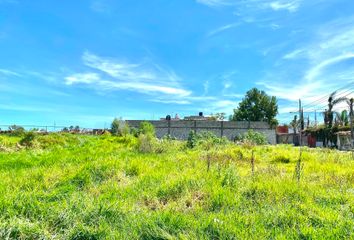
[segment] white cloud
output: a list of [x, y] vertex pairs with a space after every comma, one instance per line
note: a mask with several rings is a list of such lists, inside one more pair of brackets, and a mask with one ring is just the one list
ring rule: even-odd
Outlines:
[[232, 4], [232, 1], [226, 0], [196, 0], [197, 3], [203, 4], [211, 7], [226, 6]]
[[101, 80], [100, 76], [96, 73], [78, 73], [69, 76], [65, 78], [66, 82], [64, 82], [68, 85], [78, 84], [81, 83], [88, 84], [97, 83], [101, 81]]
[[282, 57], [284, 58], [282, 59], [296, 59], [302, 57], [304, 57], [305, 53], [305, 50], [303, 49], [297, 49], [293, 51], [288, 53]]
[[236, 7], [238, 14], [246, 10], [250, 12], [256, 13], [257, 10], [267, 10], [272, 9], [270, 10], [276, 11], [285, 10], [289, 12], [295, 12], [299, 9], [301, 5], [303, 0], [276, 0], [278, 1], [270, 0], [196, 0], [196, 2], [202, 4], [206, 5], [210, 7], [216, 7], [225, 6]]
[[276, 1], [272, 2], [269, 4], [270, 8], [276, 11], [282, 10], [286, 10], [290, 12], [294, 12], [297, 11], [300, 5], [300, 1], [296, 0], [292, 1], [287, 0], [289, 1]]
[[152, 99], [149, 101], [154, 102], [167, 104], [171, 104], [186, 105], [191, 104], [191, 102], [186, 100], [177, 100], [179, 99], [174, 100], [158, 99]]
[[0, 74], [2, 74], [8, 76], [14, 76], [19, 77], [22, 75], [18, 73], [10, 70], [4, 69], [0, 69]]
[[346, 54], [341, 54], [341, 55], [330, 58], [323, 61], [313, 67], [306, 73], [305, 78], [306, 80], [310, 82], [316, 80], [316, 76], [317, 78], [321, 74], [323, 70], [332, 65], [349, 59], [354, 58], [354, 53], [344, 53]]
[[[296, 49], [284, 55], [280, 61], [279, 68], [268, 71], [268, 75], [261, 81], [257, 83], [264, 87], [268, 93], [276, 96], [281, 99], [292, 101], [297, 101], [300, 97], [305, 103], [310, 103], [324, 96], [324, 100], [312, 104], [311, 108], [323, 108], [326, 104], [326, 96], [337, 89], [346, 85], [354, 80], [354, 26], [354, 16], [353, 18], [339, 19], [334, 20], [319, 27], [317, 25], [317, 30], [309, 41], [304, 42]], [[284, 78], [289, 82], [293, 84], [284, 84]], [[345, 90], [350, 92], [350, 88]], [[290, 58], [293, 61], [289, 62]]]
[[179, 77], [172, 71], [163, 68], [153, 63], [149, 65], [145, 64], [132, 64], [110, 58], [103, 58], [85, 51], [82, 57], [83, 63], [87, 66], [97, 71], [101, 72], [100, 74], [95, 72], [83, 73], [76, 73], [66, 77], [65, 81], [67, 85], [80, 84], [85, 84], [95, 88], [99, 88], [99, 90], [128, 90], [148, 94], [163, 94], [164, 96], [185, 97], [190, 95], [191, 91], [185, 89], [181, 86]]
[[235, 22], [237, 23], [228, 24], [220, 27], [209, 32], [207, 35], [210, 37], [217, 34], [225, 31], [229, 29], [234, 28], [241, 25], [241, 23], [239, 22]]

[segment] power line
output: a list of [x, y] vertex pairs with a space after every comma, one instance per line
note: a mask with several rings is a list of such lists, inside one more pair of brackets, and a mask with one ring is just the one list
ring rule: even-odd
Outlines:
[[[328, 106], [328, 104], [324, 102], [321, 103], [317, 105], [314, 105], [310, 108], [305, 110], [307, 111], [304, 112], [314, 112], [316, 110], [326, 110], [326, 109]], [[341, 98], [345, 98], [349, 96], [354, 93], [354, 90], [347, 90], [335, 96], [338, 96], [337, 99]], [[344, 94], [346, 95], [343, 95]]]
[[[320, 98], [313, 101], [304, 105], [303, 104], [303, 108], [309, 107], [314, 108], [319, 105], [321, 105], [321, 109], [323, 107], [326, 107], [327, 103], [325, 106], [322, 106], [323, 104], [328, 102], [328, 97], [329, 99], [330, 94], [326, 94], [321, 97]], [[349, 89], [346, 88], [353, 86], [354, 88], [354, 81], [351, 81], [351, 82], [339, 88], [331, 93], [336, 92], [337, 97], [339, 95], [341, 95], [350, 92], [347, 96], [354, 92], [351, 88]], [[293, 109], [295, 110], [290, 111], [290, 113], [297, 112], [297, 109]], [[344, 90], [346, 91], [341, 91]]]
[[[337, 100], [339, 98], [344, 98], [352, 94], [353, 92], [354, 94], [354, 90], [352, 89], [348, 89], [348, 90], [337, 93], [335, 96], [337, 96]], [[310, 106], [311, 106], [311, 108], [315, 107], [319, 105], [325, 107], [327, 106], [328, 102], [328, 96], [327, 99], [323, 101], [322, 101], [317, 104], [307, 105]]]
[[[322, 101], [326, 99], [327, 100], [329, 95], [327, 94], [324, 95], [324, 96], [319, 99], [316, 100], [312, 102], [308, 103], [304, 105], [303, 106], [303, 107], [307, 107], [308, 106], [313, 105], [313, 103], [318, 103], [316, 102]], [[342, 87], [337, 89], [338, 90], [336, 90], [332, 92], [337, 92], [341, 90], [345, 89], [351, 86], [352, 84], [354, 87], [354, 81], [351, 82], [346, 85]]]

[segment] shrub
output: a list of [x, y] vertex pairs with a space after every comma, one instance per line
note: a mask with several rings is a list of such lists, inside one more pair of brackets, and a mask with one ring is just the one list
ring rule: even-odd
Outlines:
[[30, 147], [34, 146], [35, 142], [36, 134], [34, 132], [30, 131], [30, 132], [25, 133], [24, 137], [19, 141], [20, 145], [28, 147]]
[[130, 129], [130, 134], [136, 137], [140, 136], [139, 135], [139, 129], [138, 129], [134, 127], [133, 127], [131, 128]]
[[157, 153], [164, 153], [174, 151], [178, 151], [182, 149], [185, 145], [183, 142], [170, 139], [166, 138], [162, 138], [164, 139], [156, 140], [154, 143], [154, 152]]
[[197, 146], [197, 137], [195, 132], [194, 131], [190, 131], [187, 141], [187, 147], [189, 148], [193, 148]]
[[139, 152], [144, 153], [150, 153], [154, 152], [154, 144], [155, 138], [151, 135], [140, 134], [138, 138], [138, 140], [137, 147]]
[[118, 136], [125, 136], [130, 133], [130, 130], [128, 125], [124, 120], [115, 118], [112, 123], [111, 126], [112, 134]]
[[45, 149], [47, 148], [59, 146], [64, 146], [67, 144], [67, 140], [74, 138], [73, 135], [69, 135], [54, 133], [50, 133], [52, 134], [45, 135], [41, 135], [37, 137], [36, 136], [36, 141], [38, 141], [41, 147]]
[[155, 129], [153, 125], [149, 122], [144, 121], [140, 123], [139, 132], [139, 134], [141, 134], [155, 136]]
[[265, 145], [268, 143], [265, 135], [259, 132], [254, 131], [252, 130], [248, 130], [248, 131], [239, 137], [236, 138], [235, 141], [239, 141], [246, 144], [257, 145]]
[[193, 131], [191, 131], [188, 137], [187, 143], [187, 147], [189, 148], [193, 148], [197, 146], [201, 146], [208, 149], [214, 146], [215, 145], [227, 144], [228, 142], [229, 141], [225, 138], [220, 138], [211, 132], [207, 131], [199, 132], [201, 133], [196, 133]]
[[25, 131], [25, 129], [21, 126], [13, 125], [9, 127], [10, 132], [11, 131], [10, 135], [12, 136], [16, 136], [20, 137], [24, 135]]

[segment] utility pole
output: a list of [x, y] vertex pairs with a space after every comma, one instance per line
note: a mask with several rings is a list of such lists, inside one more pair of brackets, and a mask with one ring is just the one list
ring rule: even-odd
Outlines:
[[315, 110], [315, 127], [317, 127], [317, 110]]

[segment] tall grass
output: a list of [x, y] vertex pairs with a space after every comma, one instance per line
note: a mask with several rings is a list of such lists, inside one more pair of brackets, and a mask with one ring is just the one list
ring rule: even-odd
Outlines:
[[332, 150], [304, 149], [301, 158], [301, 181], [294, 178], [299, 157], [298, 149], [287, 145], [246, 147], [233, 144], [203, 144], [191, 149], [185, 143], [173, 140], [153, 140], [150, 151], [140, 151], [139, 139], [132, 137], [59, 135], [35, 136], [36, 144], [30, 144], [25, 148], [15, 147], [22, 138], [1, 136], [0, 149], [0, 239], [350, 239], [354, 238], [354, 162], [349, 153]]

